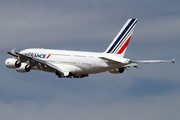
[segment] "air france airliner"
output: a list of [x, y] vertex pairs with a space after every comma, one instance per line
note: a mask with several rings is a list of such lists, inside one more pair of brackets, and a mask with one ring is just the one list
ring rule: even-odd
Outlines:
[[134, 61], [130, 59], [126, 58], [124, 58], [124, 55], [132, 35], [137, 22], [137, 19], [132, 18], [128, 20], [116, 36], [112, 42], [109, 46], [104, 52], [100, 53], [94, 52], [72, 51], [63, 50], [45, 49], [38, 49], [32, 48], [23, 50], [19, 52], [15, 52], [15, 49], [12, 50], [7, 52], [9, 54], [15, 57], [13, 58], [8, 58], [5, 62], [6, 67], [14, 69], [18, 72], [25, 73], [25, 72], [29, 72], [31, 70], [39, 70], [54, 73], [60, 78], [73, 78], [71, 77], [77, 78], [81, 78], [89, 76], [89, 74], [94, 74], [109, 71], [109, 72], [114, 74], [123, 73], [125, 69], [129, 70], [129, 67], [132, 67], [139, 68], [138, 64], [149, 63], [155, 63], [170, 62], [174, 63], [175, 59], [171, 60], [138, 60]]

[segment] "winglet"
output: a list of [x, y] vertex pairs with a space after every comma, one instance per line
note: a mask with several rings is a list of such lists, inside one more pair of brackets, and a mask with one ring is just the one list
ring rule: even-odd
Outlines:
[[15, 53], [15, 49], [17, 48], [14, 48], [13, 50], [6, 52], [9, 54], [13, 56], [18, 57]]
[[12, 50], [11, 51], [13, 54], [16, 48], [15, 48]]
[[175, 58], [172, 60], [171, 61], [174, 65], [175, 61]]

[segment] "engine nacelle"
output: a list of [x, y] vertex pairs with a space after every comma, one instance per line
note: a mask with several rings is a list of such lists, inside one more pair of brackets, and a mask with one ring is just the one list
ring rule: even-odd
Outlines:
[[123, 73], [125, 69], [126, 68], [120, 67], [119, 69], [118, 67], [119, 73]]
[[5, 63], [6, 67], [11, 68], [15, 69], [13, 68], [19, 68], [21, 66], [21, 62], [14, 58], [10, 58], [6, 59]]
[[113, 69], [108, 72], [115, 74], [123, 73], [125, 69], [126, 68], [121, 67], [119, 68]]
[[16, 71], [19, 72], [23, 73], [28, 72], [31, 70], [31, 66], [25, 63], [21, 63], [21, 66], [18, 68], [16, 68]]

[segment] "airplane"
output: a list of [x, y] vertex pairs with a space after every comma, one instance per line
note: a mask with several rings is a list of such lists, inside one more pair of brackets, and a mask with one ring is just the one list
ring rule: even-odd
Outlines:
[[132, 35], [137, 22], [137, 18], [132, 18], [127, 20], [127, 21], [108, 47], [105, 51], [101, 53], [95, 52], [73, 51], [63, 50], [32, 48], [23, 50], [19, 52], [15, 52], [15, 49], [12, 50], [7, 52], [9, 54], [15, 57], [13, 58], [8, 58], [5, 62], [6, 67], [14, 69], [18, 72], [25, 73], [31, 71], [31, 69], [35, 70], [39, 70], [47, 72], [55, 73], [59, 78], [81, 78], [89, 76], [89, 74], [94, 74], [109, 71], [109, 72], [114, 74], [123, 73], [125, 69], [129, 70], [129, 67], [132, 67], [139, 68], [138, 64], [153, 63], [157, 63], [170, 62], [174, 63], [175, 59], [171, 60], [133, 60], [126, 58], [124, 58], [124, 55]]

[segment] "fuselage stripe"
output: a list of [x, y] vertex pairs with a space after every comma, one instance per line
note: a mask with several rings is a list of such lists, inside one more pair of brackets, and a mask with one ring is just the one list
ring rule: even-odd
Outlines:
[[47, 57], [47, 60], [51, 55], [50, 53]]

